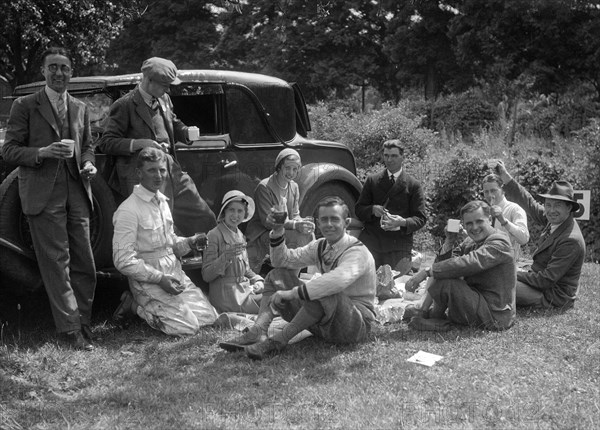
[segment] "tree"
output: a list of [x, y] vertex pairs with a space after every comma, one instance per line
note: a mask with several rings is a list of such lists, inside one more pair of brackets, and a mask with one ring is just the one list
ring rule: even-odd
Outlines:
[[471, 70], [475, 78], [495, 81], [499, 75], [509, 80], [520, 79], [524, 76], [532, 77], [534, 82], [530, 90], [548, 94], [561, 92], [576, 80], [592, 82], [600, 95], [600, 13], [597, 2], [585, 0], [488, 0], [483, 8], [478, 0], [461, 0], [454, 3], [460, 12], [451, 24], [450, 36], [454, 43], [454, 50], [460, 63]]
[[169, 0], [156, 0], [148, 4], [144, 12], [125, 25], [124, 29], [110, 46], [107, 56], [107, 61], [115, 72], [138, 72], [144, 59], [154, 56], [159, 56], [170, 59], [180, 68], [208, 68], [215, 65], [215, 57], [214, 49], [218, 42], [219, 36], [216, 26], [217, 7], [214, 3], [201, 0], [180, 0], [176, 2]]
[[241, 5], [241, 16], [234, 11], [222, 14], [220, 20], [224, 30], [217, 51], [221, 65], [277, 75], [289, 81], [298, 82], [303, 88], [306, 98], [311, 101], [328, 97], [332, 92], [340, 97], [351, 85], [362, 85], [376, 75], [381, 59], [381, 51], [378, 45], [379, 37], [377, 24], [374, 20], [378, 6], [372, 2], [332, 0], [325, 1], [259, 0]]
[[402, 2], [390, 1], [386, 2], [385, 11], [387, 18], [385, 37], [383, 41], [384, 53], [388, 56], [391, 63], [397, 65], [396, 79], [403, 82], [405, 86], [418, 84], [423, 87], [426, 98], [434, 99], [443, 89], [463, 89], [467, 86], [464, 81], [470, 82], [463, 69], [457, 64], [448, 33], [450, 22], [455, 18], [457, 11], [453, 8], [438, 0], [416, 0], [408, 2]]
[[117, 35], [125, 22], [137, 13], [139, 0], [82, 0], [78, 1], [62, 0], [2, 0], [0, 19], [0, 76], [8, 81], [12, 86], [33, 81], [40, 78], [40, 56], [47, 47], [54, 45], [63, 46], [70, 50], [73, 56], [73, 68], [80, 74], [87, 74], [91, 70], [102, 66], [105, 52], [110, 40]]

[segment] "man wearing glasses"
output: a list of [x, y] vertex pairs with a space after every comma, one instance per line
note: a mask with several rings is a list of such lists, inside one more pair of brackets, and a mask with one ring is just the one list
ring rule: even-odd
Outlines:
[[66, 91], [72, 74], [71, 62], [68, 52], [63, 48], [53, 47], [43, 52], [41, 72], [46, 81], [46, 87], [39, 92], [16, 99], [12, 106], [2, 155], [7, 162], [19, 166], [19, 191], [23, 213], [27, 216], [39, 268], [49, 299], [56, 327], [60, 338], [76, 349], [92, 350], [92, 333], [89, 326], [96, 283], [95, 268], [89, 234], [89, 217], [92, 206], [90, 181], [96, 174], [94, 151], [92, 145], [88, 108], [84, 103], [69, 95]]

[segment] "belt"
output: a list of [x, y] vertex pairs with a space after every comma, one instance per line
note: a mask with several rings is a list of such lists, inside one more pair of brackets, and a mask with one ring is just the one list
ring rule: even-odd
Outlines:
[[140, 258], [145, 259], [158, 259], [166, 256], [173, 255], [174, 253], [172, 248], [166, 248], [155, 251], [141, 252], [137, 253]]

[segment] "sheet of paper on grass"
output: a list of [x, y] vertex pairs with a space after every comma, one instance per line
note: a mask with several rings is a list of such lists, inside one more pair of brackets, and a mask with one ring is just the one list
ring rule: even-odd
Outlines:
[[420, 350], [415, 354], [411, 357], [406, 360], [412, 362], [430, 367], [434, 365], [438, 361], [444, 357], [438, 355], [425, 352]]

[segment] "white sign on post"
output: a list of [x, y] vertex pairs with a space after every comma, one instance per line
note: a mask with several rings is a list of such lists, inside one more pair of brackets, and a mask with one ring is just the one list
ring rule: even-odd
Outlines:
[[574, 198], [579, 202], [582, 207], [581, 209], [574, 213], [574, 217], [579, 220], [586, 220], [586, 221], [590, 219], [591, 201], [591, 190], [574, 190]]

